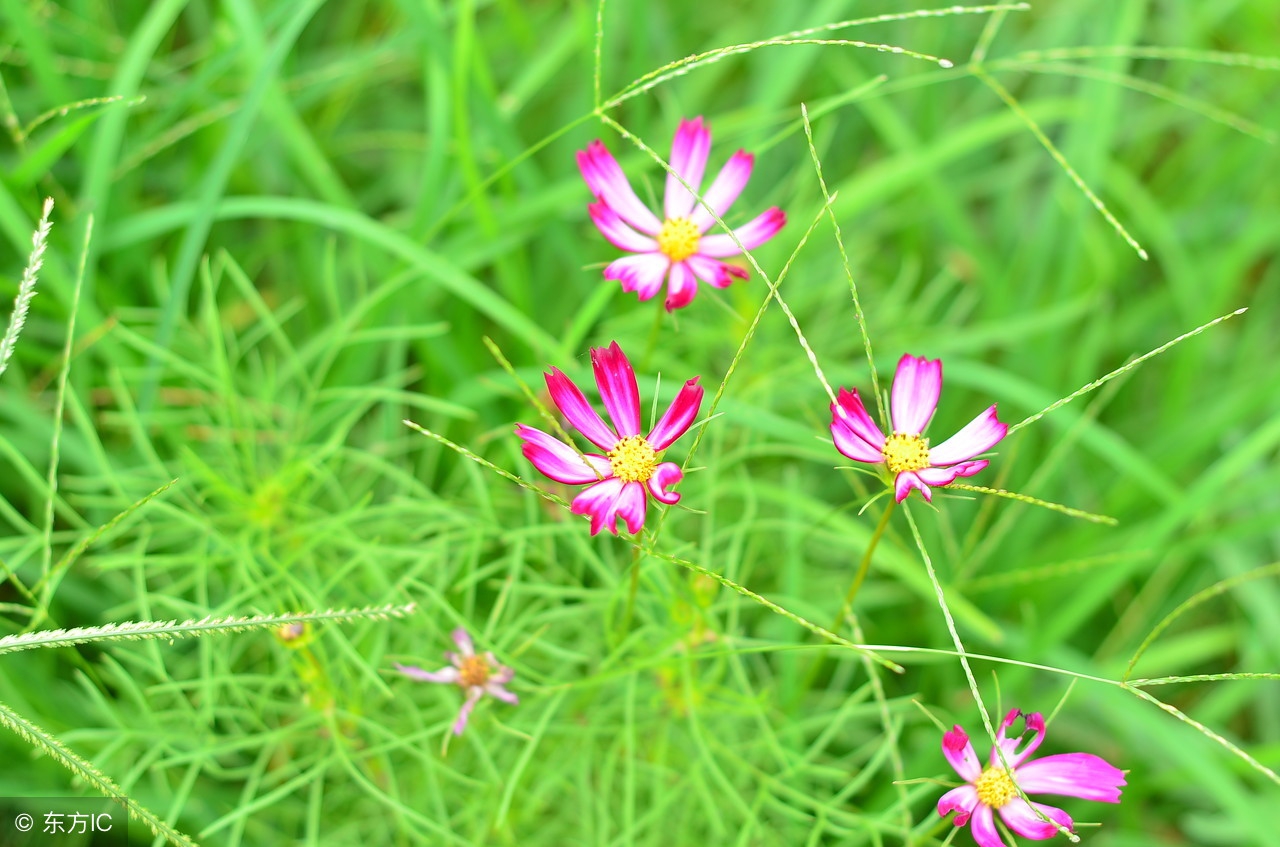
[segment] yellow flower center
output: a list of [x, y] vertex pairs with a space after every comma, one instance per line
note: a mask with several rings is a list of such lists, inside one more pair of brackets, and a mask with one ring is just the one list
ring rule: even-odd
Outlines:
[[620, 440], [607, 455], [611, 463], [613, 475], [625, 482], [645, 482], [654, 474], [658, 460], [658, 454], [642, 436], [630, 436]]
[[980, 802], [993, 809], [999, 809], [1014, 799], [1018, 795], [1013, 779], [1003, 767], [996, 765], [985, 770], [974, 783], [975, 788]]
[[930, 466], [928, 440], [918, 435], [909, 435], [895, 432], [888, 437], [882, 451], [885, 463], [891, 474], [921, 470]]
[[463, 656], [459, 667], [459, 685], [465, 687], [484, 686], [490, 675], [490, 669], [485, 658], [479, 655]]
[[699, 229], [687, 216], [664, 221], [657, 239], [660, 252], [665, 254], [673, 261], [682, 261], [697, 252], [701, 236]]

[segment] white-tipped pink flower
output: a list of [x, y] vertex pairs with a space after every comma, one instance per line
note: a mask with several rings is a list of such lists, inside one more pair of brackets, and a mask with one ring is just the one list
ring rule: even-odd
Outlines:
[[451, 731], [456, 735], [461, 735], [467, 724], [471, 711], [482, 696], [488, 695], [513, 705], [519, 704], [518, 697], [504, 687], [514, 676], [513, 670], [498, 663], [492, 652], [477, 654], [470, 636], [463, 628], [452, 631], [452, 637], [460, 652], [446, 652], [445, 656], [451, 664], [436, 672], [430, 672], [416, 666], [394, 665], [397, 671], [417, 681], [458, 685], [465, 691], [466, 697]]
[[683, 473], [676, 463], [660, 461], [661, 453], [688, 430], [698, 413], [703, 394], [696, 377], [685, 383], [662, 418], [647, 436], [641, 436], [641, 406], [635, 373], [616, 341], [607, 348], [592, 348], [591, 357], [596, 383], [613, 427], [607, 426], [576, 385], [556, 367], [544, 374], [552, 399], [569, 423], [605, 454], [584, 453], [535, 428], [517, 424], [516, 433], [524, 442], [522, 453], [541, 472], [557, 482], [589, 485], [572, 502], [573, 513], [591, 516], [591, 536], [604, 529], [617, 535], [617, 519], [621, 517], [632, 534], [640, 532], [646, 516], [648, 494], [665, 505], [678, 502], [681, 495], [668, 489], [682, 479]]
[[950, 438], [932, 449], [923, 434], [936, 409], [942, 386], [941, 361], [915, 357], [907, 354], [899, 361], [893, 382], [891, 397], [891, 420], [893, 431], [887, 438], [870, 416], [856, 390], [841, 389], [836, 403], [831, 404], [832, 417], [831, 431], [836, 448], [845, 456], [859, 462], [883, 465], [893, 478], [896, 500], [901, 503], [913, 489], [919, 489], [926, 501], [932, 501], [931, 487], [946, 486], [959, 477], [975, 475], [988, 465], [988, 460], [972, 460], [975, 456], [991, 448], [1007, 434], [1008, 426], [997, 420], [995, 403]]
[[1005, 847], [996, 828], [993, 813], [997, 810], [1007, 826], [1018, 835], [1033, 840], [1049, 839], [1059, 831], [1054, 822], [1070, 831], [1074, 825], [1071, 817], [1061, 809], [1034, 802], [1029, 804], [1018, 795], [1015, 783], [1026, 794], [1052, 794], [1118, 804], [1122, 787], [1126, 785], [1125, 773], [1096, 755], [1084, 753], [1059, 754], [1028, 761], [1043, 739], [1046, 725], [1040, 712], [1026, 715], [1024, 732], [1033, 733], [1023, 749], [1018, 749], [1022, 737], [1008, 739], [1005, 733], [1023, 713], [1015, 708], [1004, 719], [997, 734], [997, 740], [1011, 770], [1005, 770], [994, 747], [984, 770], [963, 728], [957, 726], [943, 735], [942, 748], [944, 757], [967, 783], [946, 793], [938, 802], [938, 813], [943, 816], [955, 810], [955, 826], [963, 826], [971, 821], [974, 839], [980, 847]]
[[[695, 296], [699, 279], [719, 288], [728, 287], [733, 277], [746, 278], [747, 270], [719, 260], [741, 251], [729, 234], [705, 234], [715, 221], [708, 207], [722, 220], [749, 180], [755, 158], [743, 150], [734, 153], [702, 196], [703, 204], [671, 174], [667, 175], [662, 220], [637, 198], [619, 164], [598, 139], [576, 155], [579, 169], [597, 201], [588, 207], [593, 222], [613, 245], [632, 254], [610, 263], [604, 270], [604, 278], [620, 281], [624, 291], [636, 292], [642, 302], [655, 296], [667, 280], [666, 310], [670, 311], [687, 305]], [[675, 134], [670, 159], [670, 168], [696, 192], [700, 192], [711, 144], [710, 129], [698, 118], [682, 121]], [[776, 235], [786, 221], [784, 212], [774, 206], [733, 232], [744, 249], [754, 249]]]

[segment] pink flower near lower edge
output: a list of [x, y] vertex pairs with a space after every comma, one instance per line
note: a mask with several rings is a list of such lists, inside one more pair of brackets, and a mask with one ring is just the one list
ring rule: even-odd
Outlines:
[[[642, 301], [657, 295], [665, 279], [668, 285], [665, 307], [669, 311], [686, 306], [695, 297], [698, 279], [720, 288], [728, 287], [733, 277], [746, 278], [747, 270], [718, 260], [741, 252], [729, 234], [705, 234], [715, 221], [707, 207], [711, 208], [722, 220], [749, 180], [755, 158], [741, 149], [733, 154], [702, 197], [705, 206], [670, 173], [666, 180], [663, 215], [661, 220], [639, 200], [618, 163], [598, 139], [577, 154], [578, 167], [597, 201], [588, 207], [593, 222], [613, 245], [632, 254], [610, 263], [604, 270], [604, 278], [621, 282], [624, 291], [636, 292]], [[711, 133], [700, 117], [681, 122], [674, 137], [669, 165], [695, 192], [700, 191], [711, 145]], [[785, 213], [774, 206], [733, 232], [744, 249], [753, 249], [771, 239], [786, 222]]]
[[1059, 831], [1055, 822], [1070, 831], [1074, 825], [1071, 817], [1061, 809], [1035, 802], [1029, 804], [1018, 795], [1015, 784], [1026, 794], [1052, 794], [1118, 804], [1122, 787], [1126, 785], [1125, 773], [1096, 755], [1084, 753], [1059, 754], [1028, 761], [1043, 739], [1046, 725], [1040, 712], [1026, 715], [1025, 730], [1033, 733], [1023, 749], [1018, 749], [1022, 738], [1007, 739], [1006, 732], [1023, 713], [1015, 708], [1004, 719], [997, 734], [997, 741], [1011, 770], [1006, 770], [994, 747], [984, 770], [966, 733], [959, 725], [942, 735], [943, 756], [967, 783], [946, 793], [938, 802], [938, 813], [943, 816], [956, 811], [955, 826], [964, 826], [971, 821], [974, 839], [980, 847], [1005, 847], [995, 825], [993, 813], [998, 811], [1005, 824], [1018, 835], [1033, 840], [1049, 839]]
[[988, 460], [971, 460], [995, 445], [1007, 434], [1008, 426], [997, 419], [994, 404], [950, 438], [932, 449], [923, 434], [936, 409], [942, 387], [942, 363], [908, 355], [901, 357], [894, 377], [891, 395], [891, 421], [894, 431], [886, 437], [870, 416], [856, 390], [841, 389], [836, 402], [831, 405], [832, 418], [831, 431], [837, 450], [852, 460], [873, 464], [882, 464], [893, 477], [896, 500], [900, 503], [916, 488], [928, 502], [932, 499], [931, 487], [946, 486], [959, 477], [974, 475], [988, 466]]
[[641, 408], [635, 373], [616, 341], [607, 348], [592, 348], [591, 357], [596, 383], [613, 426], [606, 425], [575, 384], [557, 368], [544, 374], [553, 401], [570, 424], [605, 453], [582, 453], [539, 429], [517, 424], [516, 433], [524, 442], [522, 453], [541, 473], [561, 483], [589, 485], [572, 502], [573, 513], [590, 516], [590, 534], [595, 535], [603, 528], [616, 535], [619, 516], [633, 535], [641, 530], [645, 521], [648, 496], [668, 505], [678, 502], [681, 495], [668, 489], [682, 479], [684, 473], [676, 463], [660, 461], [661, 453], [688, 430], [698, 413], [704, 392], [696, 377], [687, 381], [649, 435], [641, 436]]
[[394, 665], [397, 671], [417, 681], [458, 685], [466, 692], [466, 698], [452, 728], [454, 735], [461, 735], [465, 728], [472, 710], [481, 697], [488, 695], [513, 705], [519, 702], [517, 695], [507, 690], [504, 685], [513, 679], [515, 673], [511, 668], [500, 665], [492, 653], [477, 654], [470, 636], [463, 628], [452, 631], [452, 638], [459, 649], [458, 653], [446, 652], [445, 656], [451, 664], [437, 672], [430, 672], [416, 666]]

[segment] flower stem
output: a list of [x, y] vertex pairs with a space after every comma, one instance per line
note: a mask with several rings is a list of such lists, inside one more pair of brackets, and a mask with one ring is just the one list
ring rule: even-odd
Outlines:
[[648, 372], [654, 352], [661, 334], [662, 324], [666, 309], [658, 308], [654, 309], [655, 315], [655, 319], [650, 332], [645, 353], [641, 361], [639, 370], [643, 372]]
[[620, 636], [624, 638], [631, 625], [634, 603], [638, 590], [641, 549], [637, 545], [633, 550], [631, 570], [630, 586], [620, 632]]
[[839, 612], [830, 629], [837, 634], [841, 624], [852, 606], [854, 600], [868, 572], [872, 556], [888, 525], [891, 516], [897, 503], [896, 499], [891, 499], [875, 529]]

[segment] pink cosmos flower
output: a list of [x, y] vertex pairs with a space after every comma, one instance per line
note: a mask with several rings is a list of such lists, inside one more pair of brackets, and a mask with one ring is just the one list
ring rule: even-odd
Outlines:
[[591, 357], [596, 382], [613, 427], [607, 426], [574, 383], [557, 368], [544, 374], [551, 398], [573, 428], [606, 453], [581, 454], [572, 447], [535, 428], [517, 424], [516, 433], [524, 442], [522, 453], [542, 474], [565, 484], [590, 484], [571, 503], [574, 514], [590, 515], [592, 536], [603, 528], [617, 535], [617, 518], [623, 518], [630, 533], [639, 533], [646, 517], [647, 494], [666, 505], [678, 502], [681, 494], [667, 490], [684, 476], [678, 464], [659, 461], [663, 451], [688, 430], [698, 413], [703, 395], [697, 376], [685, 383], [662, 418], [647, 436], [641, 436], [641, 408], [635, 373], [616, 341], [607, 348], [592, 348]]
[[452, 631], [452, 637], [460, 653], [446, 652], [445, 656], [452, 664], [436, 672], [430, 672], [416, 666], [394, 665], [397, 671], [415, 680], [435, 683], [456, 684], [465, 690], [466, 698], [452, 728], [454, 735], [461, 735], [467, 724], [470, 713], [480, 698], [486, 694], [513, 705], [519, 704], [518, 697], [503, 686], [514, 678], [514, 670], [497, 663], [493, 653], [476, 654], [471, 637], [463, 628]]
[[935, 412], [942, 385], [941, 361], [915, 357], [907, 354], [899, 362], [892, 385], [891, 402], [892, 434], [886, 437], [869, 415], [857, 391], [841, 389], [836, 403], [831, 404], [832, 416], [831, 431], [837, 450], [848, 458], [864, 463], [881, 464], [893, 475], [896, 500], [900, 503], [916, 488], [928, 502], [932, 499], [931, 486], [945, 486], [962, 476], [972, 476], [988, 466], [988, 460], [969, 460], [998, 443], [1007, 434], [1008, 426], [997, 419], [995, 403], [950, 438], [932, 449], [923, 434]]
[[[728, 234], [705, 235], [715, 221], [706, 206], [723, 219], [747, 183], [753, 167], [754, 156], [742, 150], [734, 153], [702, 196], [705, 206], [671, 174], [667, 175], [662, 221], [638, 199], [618, 163], [598, 139], [577, 154], [578, 167], [597, 201], [587, 207], [594, 223], [611, 244], [632, 254], [610, 263], [604, 270], [604, 278], [621, 282], [624, 291], [636, 291], [641, 301], [654, 297], [667, 279], [666, 309], [670, 311], [686, 306], [696, 294], [698, 278], [721, 289], [730, 285], [732, 277], [747, 278], [747, 270], [718, 260], [739, 253], [739, 248]], [[674, 136], [669, 166], [695, 191], [700, 191], [711, 145], [711, 132], [700, 117], [681, 122]], [[734, 232], [744, 248], [753, 249], [776, 235], [786, 221], [784, 212], [773, 206]]]
[[997, 740], [1012, 771], [1006, 771], [993, 747], [986, 770], [982, 768], [966, 733], [958, 725], [943, 735], [942, 752], [955, 771], [968, 783], [946, 793], [938, 802], [938, 813], [943, 816], [955, 810], [955, 826], [963, 826], [971, 820], [974, 839], [980, 847], [1005, 847], [994, 824], [993, 811], [998, 810], [1006, 825], [1020, 836], [1034, 840], [1049, 839], [1059, 831], [1053, 823], [1041, 819], [1035, 810], [1069, 830], [1074, 826], [1071, 817], [1061, 809], [1038, 803], [1030, 804], [1018, 796], [1015, 783], [1027, 794], [1046, 793], [1112, 803], [1119, 803], [1122, 786], [1126, 785], [1125, 773], [1096, 755], [1084, 753], [1060, 754], [1027, 761], [1043, 740], [1045, 725], [1041, 713], [1026, 715], [1025, 728], [1033, 733], [1023, 750], [1017, 750], [1022, 738], [1007, 739], [1006, 732], [1023, 713], [1015, 708], [1005, 718], [997, 734]]

